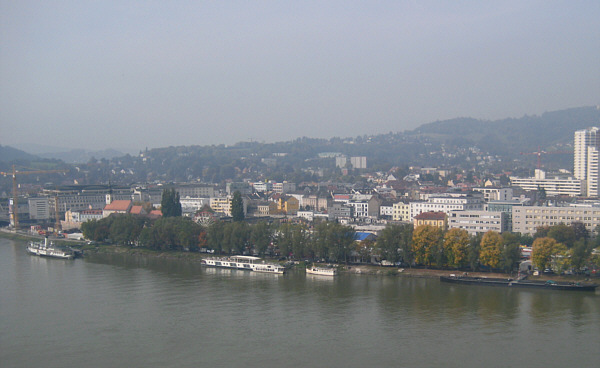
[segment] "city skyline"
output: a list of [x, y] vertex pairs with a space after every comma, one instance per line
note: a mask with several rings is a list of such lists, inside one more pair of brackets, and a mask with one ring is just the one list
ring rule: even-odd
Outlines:
[[505, 2], [498, 4], [427, 2], [397, 4], [393, 2], [371, 3], [349, 2], [286, 4], [271, 2], [257, 4], [235, 3], [191, 3], [105, 2], [93, 4], [76, 2], [50, 3], [0, 1], [0, 129], [2, 146], [38, 145], [93, 149], [137, 149], [183, 145], [229, 144], [250, 140], [271, 142], [288, 140], [303, 136], [317, 138], [346, 137], [402, 131], [435, 121], [463, 117], [490, 120], [518, 117], [573, 107], [597, 105], [600, 100], [600, 48], [593, 46], [600, 35], [600, 27], [595, 16], [600, 10], [598, 2]]

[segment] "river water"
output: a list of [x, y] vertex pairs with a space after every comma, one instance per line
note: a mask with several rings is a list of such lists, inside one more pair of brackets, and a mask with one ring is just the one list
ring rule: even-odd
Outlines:
[[385, 276], [341, 275], [333, 279], [293, 271], [284, 275], [262, 274], [245, 271], [213, 269], [186, 262], [118, 255], [97, 255], [71, 261], [35, 257], [26, 254], [24, 242], [0, 239], [0, 367], [306, 367], [319, 366], [344, 367], [504, 367], [520, 366], [541, 367], [598, 366], [600, 361], [600, 293], [583, 293], [441, 284], [438, 280]]

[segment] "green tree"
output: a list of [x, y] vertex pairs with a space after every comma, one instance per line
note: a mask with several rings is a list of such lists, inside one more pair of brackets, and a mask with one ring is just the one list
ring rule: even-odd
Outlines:
[[577, 240], [581, 240], [582, 239], [586, 241], [590, 238], [590, 234], [586, 227], [584, 223], [580, 222], [573, 222], [572, 221], [571, 226], [573, 229], [575, 235], [575, 239]]
[[480, 232], [471, 238], [468, 249], [468, 261], [469, 265], [472, 270], [477, 270], [479, 267], [479, 263], [481, 247], [482, 234]]
[[248, 243], [250, 236], [250, 229], [248, 223], [241, 221], [243, 222], [235, 222], [226, 224], [226, 234], [229, 234], [228, 240], [229, 241], [225, 243], [229, 245], [227, 249], [231, 252], [239, 254], [243, 254], [245, 250], [247, 250]]
[[276, 243], [282, 256], [286, 257], [290, 257], [292, 252], [293, 244], [293, 228], [292, 224], [286, 222], [279, 225], [277, 233], [275, 237]]
[[370, 263], [371, 256], [373, 251], [376, 247], [376, 243], [373, 240], [367, 239], [364, 240], [359, 242], [359, 241], [355, 242], [355, 250], [358, 255], [360, 259], [359, 263]]
[[576, 239], [575, 231], [574, 227], [563, 224], [559, 224], [551, 227], [548, 232], [547, 236], [555, 239], [557, 243], [561, 243], [565, 245], [569, 248], [572, 247]]
[[480, 260], [481, 264], [490, 267], [490, 269], [494, 269], [499, 268], [501, 261], [501, 254], [502, 250], [503, 240], [502, 236], [498, 233], [493, 231], [487, 231], [483, 236], [481, 240]]
[[271, 244], [272, 240], [272, 233], [270, 227], [268, 223], [264, 221], [260, 221], [251, 228], [250, 242], [251, 241], [253, 245], [255, 250], [261, 257], [265, 255], [268, 248]]
[[354, 243], [355, 236], [355, 232], [353, 228], [336, 222], [330, 222], [330, 238], [332, 242], [329, 248], [329, 258], [336, 262], [342, 262], [347, 263], [350, 252]]
[[574, 246], [570, 250], [571, 262], [571, 266], [576, 270], [580, 270], [584, 266], [586, 262], [590, 257], [592, 253], [592, 249], [590, 245], [586, 244], [585, 240], [582, 239], [575, 242]]
[[544, 237], [548, 237], [548, 234], [550, 230], [550, 226], [541, 226], [537, 228], [536, 227], [536, 232], [533, 236], [533, 238], [534, 240], [538, 238]]
[[380, 235], [377, 239], [376, 246], [378, 253], [381, 258], [390, 262], [395, 263], [399, 261], [400, 257], [399, 251], [402, 239], [403, 225], [387, 225], [383, 230]]
[[449, 266], [455, 268], [461, 268], [466, 266], [468, 262], [468, 250], [470, 239], [468, 232], [465, 229], [453, 228], [446, 233], [444, 237], [444, 247], [446, 251]]
[[120, 245], [134, 245], [146, 223], [146, 221], [144, 217], [127, 214], [114, 214], [109, 216], [112, 220], [109, 227], [110, 238], [112, 243]]
[[547, 197], [547, 194], [545, 188], [538, 186], [537, 191], [537, 197], [539, 201], [545, 201]]
[[296, 224], [292, 226], [292, 253], [295, 259], [299, 259], [304, 258], [307, 253], [307, 247], [309, 240], [309, 236], [307, 228], [304, 224]]
[[501, 266], [505, 272], [511, 272], [516, 266], [521, 259], [520, 236], [517, 234], [507, 232], [502, 233], [503, 243], [503, 248], [501, 256]]
[[570, 252], [566, 246], [562, 243], [558, 243], [553, 247], [552, 254], [552, 268], [555, 272], [560, 273], [564, 272], [570, 268]]
[[329, 221], [323, 221], [317, 223], [314, 227], [313, 233], [312, 240], [309, 245], [309, 250], [311, 257], [320, 260], [326, 258], [329, 252]]
[[241, 194], [239, 191], [235, 191], [233, 195], [231, 208], [232, 217], [234, 222], [236, 222], [243, 221], [245, 216], [244, 215], [244, 210], [243, 199]]
[[207, 230], [207, 241], [208, 247], [218, 253], [223, 253], [223, 244], [225, 240], [225, 223], [222, 221], [216, 221], [210, 225]]
[[174, 187], [169, 189], [164, 189], [162, 193], [161, 206], [161, 210], [163, 217], [178, 217], [182, 215], [182, 209], [180, 201], [179, 193], [175, 191]]
[[556, 240], [552, 238], [546, 237], [535, 239], [532, 246], [532, 262], [538, 269], [542, 271], [546, 269], [551, 263], [551, 258], [553, 254], [554, 248], [557, 244]]

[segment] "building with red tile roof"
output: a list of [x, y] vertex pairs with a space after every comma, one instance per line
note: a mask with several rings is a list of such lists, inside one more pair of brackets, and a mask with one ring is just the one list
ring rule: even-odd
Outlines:
[[132, 201], [130, 200], [115, 200], [108, 204], [103, 208], [103, 217], [107, 217], [112, 214], [115, 213], [119, 213], [124, 214], [129, 213], [130, 210], [132, 206]]
[[414, 217], [414, 226], [415, 228], [422, 225], [429, 225], [445, 229], [447, 228], [447, 216], [445, 212], [424, 212]]

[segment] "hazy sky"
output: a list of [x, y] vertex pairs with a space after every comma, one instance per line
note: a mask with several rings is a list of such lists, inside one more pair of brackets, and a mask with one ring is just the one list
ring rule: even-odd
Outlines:
[[466, 116], [485, 119], [516, 117], [600, 103], [600, 1], [172, 1], [52, 1], [0, 0], [0, 144], [14, 146], [29, 144], [95, 149], [107, 148], [136, 149], [179, 145], [232, 143], [251, 140], [273, 142], [300, 137], [344, 137], [409, 130], [428, 122]]

